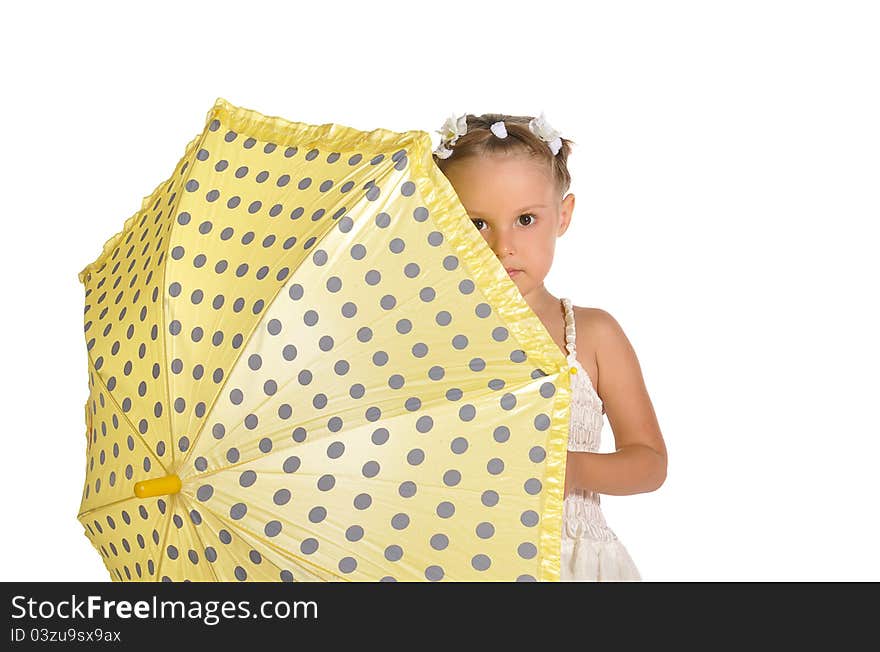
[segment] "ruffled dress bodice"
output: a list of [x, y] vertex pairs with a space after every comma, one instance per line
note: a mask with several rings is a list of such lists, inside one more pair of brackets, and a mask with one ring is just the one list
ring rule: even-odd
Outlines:
[[[607, 524], [600, 506], [600, 494], [585, 489], [572, 491], [563, 498], [562, 557], [561, 581], [616, 581], [641, 579], [638, 570], [621, 542]], [[568, 451], [598, 453], [601, 442], [601, 433], [604, 422], [604, 406], [587, 372], [576, 357], [576, 333], [574, 313], [570, 299], [562, 298], [565, 314], [565, 332], [567, 359], [575, 372], [571, 378], [570, 425]]]

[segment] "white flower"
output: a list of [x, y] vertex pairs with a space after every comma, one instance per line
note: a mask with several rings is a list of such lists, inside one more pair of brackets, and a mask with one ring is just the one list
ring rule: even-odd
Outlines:
[[562, 145], [562, 141], [559, 132], [552, 127], [547, 121], [542, 110], [539, 117], [532, 119], [529, 124], [530, 131], [548, 144], [554, 156], [557, 154]]
[[457, 118], [451, 115], [437, 132], [441, 134], [441, 142], [444, 144], [454, 144], [461, 135], [465, 135], [467, 132], [466, 114], [463, 114]]
[[503, 121], [497, 121], [490, 126], [490, 129], [494, 135], [500, 139], [506, 138], [508, 134], [505, 125]]
[[449, 158], [453, 152], [452, 150], [447, 148], [441, 142], [435, 150], [434, 149], [434, 154], [438, 156], [439, 158], [444, 159]]

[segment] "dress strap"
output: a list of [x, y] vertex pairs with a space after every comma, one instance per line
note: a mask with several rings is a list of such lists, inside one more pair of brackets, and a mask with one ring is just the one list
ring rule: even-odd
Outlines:
[[562, 302], [565, 310], [565, 330], [566, 346], [570, 355], [576, 354], [576, 333], [574, 313], [571, 301], [569, 298], [562, 298]]

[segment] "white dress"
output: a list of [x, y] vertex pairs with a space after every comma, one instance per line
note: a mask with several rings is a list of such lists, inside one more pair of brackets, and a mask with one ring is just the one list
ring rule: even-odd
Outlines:
[[[564, 497], [561, 549], [561, 581], [641, 581], [639, 572], [625, 547], [606, 523], [600, 507], [600, 494], [587, 490], [574, 490]], [[577, 360], [575, 342], [576, 334], [574, 313], [570, 299], [562, 298], [565, 311], [567, 360], [578, 371], [571, 376], [570, 428], [568, 450], [598, 452], [600, 445], [604, 408], [587, 372]]]

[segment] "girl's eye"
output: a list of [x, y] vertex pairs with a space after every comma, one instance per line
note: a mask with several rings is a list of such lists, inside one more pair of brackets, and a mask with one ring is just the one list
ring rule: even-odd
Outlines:
[[[518, 219], [523, 226], [531, 226], [536, 219], [534, 215], [530, 214], [521, 214]], [[481, 224], [485, 224], [484, 220], [478, 218], [473, 218], [472, 222], [478, 230], [482, 230]], [[529, 221], [523, 222], [521, 218], [525, 218]]]

